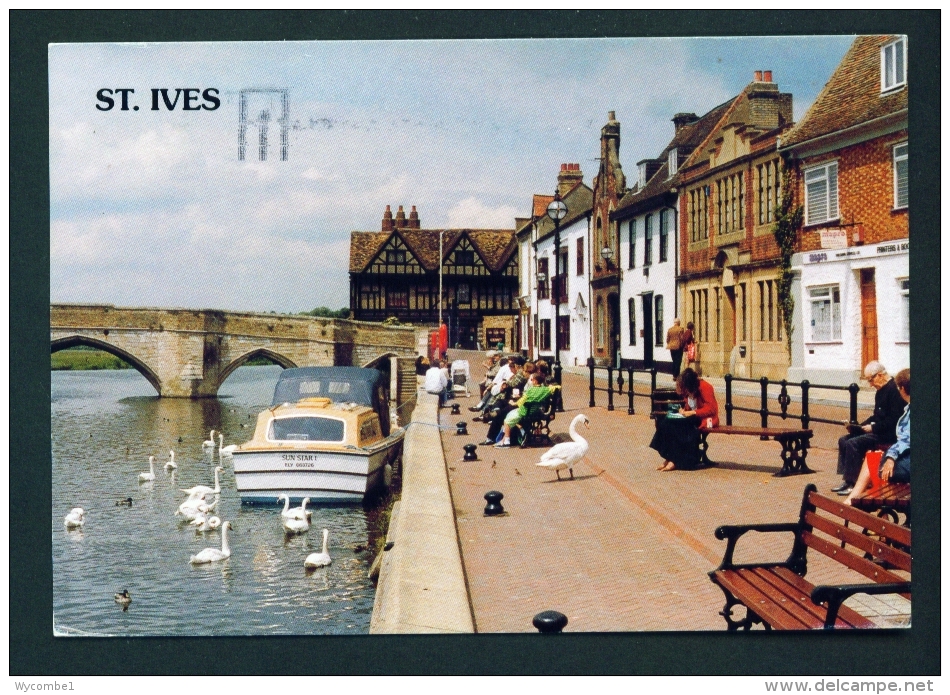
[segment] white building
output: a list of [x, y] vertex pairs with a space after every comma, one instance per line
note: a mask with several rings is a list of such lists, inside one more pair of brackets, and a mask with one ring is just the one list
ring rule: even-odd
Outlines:
[[[533, 216], [530, 221], [520, 221], [518, 238], [521, 265], [520, 304], [529, 309], [520, 315], [521, 336], [520, 347], [532, 359], [543, 358], [554, 363], [555, 341], [560, 349], [561, 366], [584, 365], [590, 354], [590, 268], [589, 223], [593, 193], [584, 183], [579, 164], [563, 164], [558, 177], [558, 195], [567, 207], [567, 214], [559, 223], [556, 236], [554, 222], [546, 213], [548, 205], [554, 200], [554, 196], [534, 195]], [[559, 242], [556, 257], [555, 236]]]
[[687, 319], [680, 317], [680, 301], [677, 283], [679, 268], [678, 255], [679, 187], [678, 166], [708, 134], [722, 115], [722, 107], [718, 107], [700, 118], [691, 113], [678, 113], [672, 120], [675, 128], [674, 137], [656, 159], [647, 159], [639, 161], [637, 185], [624, 196], [611, 216], [620, 244], [621, 365], [641, 369], [655, 367], [661, 372], [672, 373], [672, 358], [666, 347], [666, 333], [678, 316], [685, 329]]

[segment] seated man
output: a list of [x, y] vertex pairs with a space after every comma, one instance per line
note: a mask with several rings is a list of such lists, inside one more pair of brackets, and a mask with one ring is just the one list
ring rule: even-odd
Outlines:
[[880, 446], [894, 444], [896, 425], [904, 410], [905, 404], [899, 393], [894, 381], [887, 373], [881, 362], [873, 361], [867, 364], [864, 371], [864, 378], [876, 389], [874, 413], [860, 425], [860, 432], [848, 434], [839, 439], [838, 473], [843, 477], [842, 483], [831, 490], [843, 496], [848, 495], [854, 486], [859, 474], [864, 469], [864, 460], [866, 453]]
[[487, 404], [491, 397], [491, 390], [495, 384], [495, 380], [502, 368], [506, 368], [508, 363], [508, 359], [501, 357], [494, 351], [488, 351], [489, 357], [485, 364], [487, 368], [483, 382], [480, 383], [480, 401], [474, 406], [467, 408], [472, 412], [481, 412]]
[[[893, 378], [900, 394], [907, 404], [903, 413], [896, 426], [896, 441], [888, 450], [882, 458], [879, 471], [882, 484], [892, 483], [910, 483], [910, 369], [903, 369]], [[854, 497], [860, 495], [870, 486], [870, 472], [866, 465], [863, 466], [856, 482], [846, 501], [850, 505]]]
[[504, 419], [504, 439], [494, 446], [499, 447], [510, 447], [511, 428], [519, 423], [527, 414], [527, 403], [539, 403], [550, 397], [552, 389], [542, 385], [543, 378], [540, 372], [535, 371], [530, 376], [528, 386], [523, 395], [517, 402], [517, 406], [508, 412]]
[[426, 372], [424, 384], [424, 388], [427, 393], [439, 395], [439, 408], [445, 404], [446, 389], [448, 381], [443, 371], [440, 363], [438, 359], [432, 361], [431, 367]]

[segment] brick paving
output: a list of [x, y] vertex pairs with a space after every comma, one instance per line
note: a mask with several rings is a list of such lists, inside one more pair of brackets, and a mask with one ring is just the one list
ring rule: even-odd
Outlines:
[[[471, 602], [478, 632], [531, 632], [533, 615], [550, 608], [568, 615], [568, 631], [724, 630], [722, 593], [706, 576], [721, 560], [725, 543], [714, 538], [714, 529], [721, 524], [796, 520], [805, 484], [814, 482], [823, 493], [836, 483], [836, 442], [843, 429], [817, 422], [807, 463], [816, 473], [782, 478], [773, 477], [781, 466], [780, 444], [751, 437], [710, 437], [709, 455], [719, 466], [697, 471], [657, 472], [661, 457], [648, 446], [654, 430], [646, 398], [637, 400], [637, 415], [626, 414], [626, 399], [613, 411], [606, 411], [606, 394], [597, 393], [598, 407], [589, 408], [588, 377], [566, 371], [563, 376], [565, 411], [551, 424], [555, 442], [569, 440], [567, 430], [575, 414], [586, 413], [592, 425], [580, 433], [591, 442], [587, 458], [574, 468], [575, 479], [558, 481], [553, 472], [535, 465], [547, 447], [500, 449], [478, 446], [479, 461], [464, 462], [462, 445], [483, 441], [487, 425], [473, 421], [466, 408], [477, 400], [460, 398], [463, 416], [452, 416], [448, 407], [441, 410], [442, 438]], [[909, 603], [899, 597], [858, 597], [847, 604], [884, 626], [905, 625], [909, 620]], [[792, 543], [787, 534], [752, 534], [740, 541], [737, 562], [786, 558]], [[810, 556], [808, 579], [814, 583], [855, 580], [855, 576], [821, 555]], [[502, 491], [506, 516], [484, 517], [485, 491]], [[449, 358], [469, 359], [475, 380], [483, 373], [480, 354], [450, 351]], [[847, 408], [824, 405], [811, 408], [815, 416], [847, 419]], [[743, 413], [734, 424], [758, 425], [757, 416]], [[469, 436], [455, 436], [455, 422], [468, 421]], [[778, 426], [795, 427], [794, 420]]]

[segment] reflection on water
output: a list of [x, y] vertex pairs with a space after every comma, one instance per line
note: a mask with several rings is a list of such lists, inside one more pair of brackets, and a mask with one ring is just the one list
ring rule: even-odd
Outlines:
[[[222, 387], [218, 399], [158, 399], [149, 383], [135, 371], [52, 372], [52, 501], [54, 630], [61, 635], [174, 635], [367, 634], [375, 591], [368, 578], [367, 513], [360, 507], [314, 507], [311, 532], [287, 539], [280, 521], [280, 507], [242, 506], [234, 484], [233, 465], [225, 456], [221, 478], [222, 495], [214, 512], [235, 527], [227, 534], [232, 556], [223, 562], [192, 566], [188, 558], [207, 547], [221, 548], [221, 530], [201, 533], [174, 513], [185, 497], [180, 488], [213, 484], [217, 454], [201, 448], [211, 429], [224, 432], [225, 445], [250, 440], [257, 413], [268, 406], [280, 367], [240, 367]], [[332, 566], [309, 572], [303, 568], [304, 557], [322, 547], [322, 528], [329, 529]], [[86, 526], [76, 530], [65, 530], [62, 519], [73, 506], [86, 509]], [[148, 471], [148, 456], [155, 455], [155, 482], [138, 483], [138, 473]], [[114, 600], [115, 592], [129, 590], [133, 601], [126, 612]], [[163, 466], [173, 449], [178, 470], [170, 477]], [[131, 496], [132, 506], [116, 504]]]

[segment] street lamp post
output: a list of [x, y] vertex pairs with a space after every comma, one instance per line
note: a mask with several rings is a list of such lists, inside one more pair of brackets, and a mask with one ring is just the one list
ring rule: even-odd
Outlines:
[[[560, 198], [559, 192], [556, 191], [554, 199], [547, 208], [547, 215], [554, 221], [554, 258], [555, 280], [552, 284], [552, 290], [556, 289], [557, 297], [553, 290], [551, 294], [555, 307], [555, 324], [553, 328], [554, 338], [554, 358], [553, 373], [555, 381], [560, 385], [562, 369], [560, 361], [559, 347], [560, 289], [559, 284], [565, 284], [563, 276], [559, 273], [560, 247], [560, 221], [566, 217], [568, 210], [566, 205]], [[563, 405], [559, 410], [563, 412]], [[556, 279], [561, 277], [560, 282]]]
[[[618, 357], [618, 348], [617, 341], [615, 337], [619, 331], [619, 326], [615, 325], [616, 316], [614, 316], [608, 302], [608, 313], [611, 314], [609, 322], [612, 328], [609, 339], [610, 339], [614, 360], [619, 368], [620, 363]], [[611, 258], [614, 254], [613, 249], [609, 246], [605, 246], [601, 251], [601, 255], [605, 263], [605, 269], [609, 270]], [[619, 307], [619, 298], [618, 305]]]

